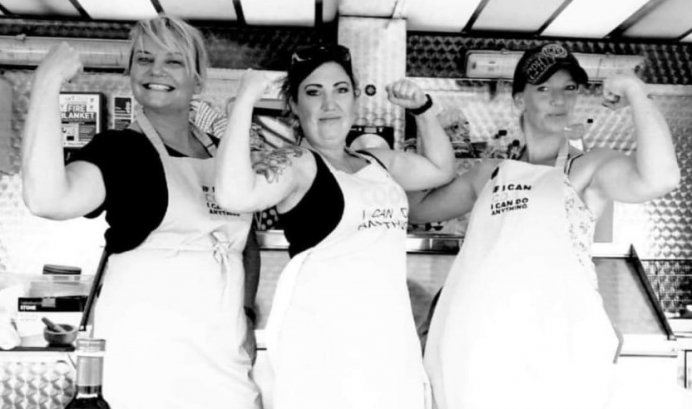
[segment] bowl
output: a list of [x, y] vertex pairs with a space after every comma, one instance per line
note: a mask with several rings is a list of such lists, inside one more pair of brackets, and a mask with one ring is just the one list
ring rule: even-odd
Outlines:
[[59, 331], [54, 331], [45, 326], [44, 331], [44, 339], [52, 346], [65, 346], [72, 345], [78, 335], [77, 326], [72, 325], [68, 324], [56, 324], [63, 330]]

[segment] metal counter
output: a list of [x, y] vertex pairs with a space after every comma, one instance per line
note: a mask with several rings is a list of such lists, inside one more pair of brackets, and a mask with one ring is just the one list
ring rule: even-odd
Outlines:
[[[407, 253], [438, 254], [456, 254], [459, 250], [460, 246], [463, 241], [463, 236], [444, 234], [425, 234], [418, 233], [407, 235], [406, 246]], [[257, 231], [257, 237], [259, 245], [262, 250], [288, 250], [288, 244], [282, 230]]]
[[[407, 253], [420, 254], [457, 254], [464, 240], [464, 236], [448, 234], [428, 233], [408, 233], [406, 241], [406, 249]], [[288, 243], [282, 230], [257, 231], [257, 237], [259, 245], [262, 250], [288, 250]], [[592, 252], [594, 257], [627, 257], [631, 254], [630, 245], [621, 245], [609, 243], [593, 243]]]

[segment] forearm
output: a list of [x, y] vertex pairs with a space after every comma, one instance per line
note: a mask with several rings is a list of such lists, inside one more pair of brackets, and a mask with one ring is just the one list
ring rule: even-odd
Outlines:
[[220, 206], [233, 211], [246, 212], [252, 206], [249, 202], [254, 185], [255, 178], [250, 155], [250, 129], [254, 100], [241, 95], [235, 102], [229, 117], [227, 126], [220, 144], [216, 159], [216, 173], [215, 184], [216, 200]]
[[627, 97], [631, 106], [635, 128], [637, 145], [636, 156], [636, 166], [639, 176], [645, 184], [656, 190], [660, 190], [664, 193], [675, 188], [679, 182], [680, 172], [669, 126], [665, 118], [656, 105], [646, 94], [644, 88], [636, 88], [629, 91]]
[[416, 124], [420, 132], [421, 138], [421, 149], [420, 154], [426, 158], [433, 166], [439, 170], [440, 175], [443, 179], [443, 184], [449, 181], [455, 176], [455, 162], [453, 149], [449, 138], [442, 127], [436, 115], [432, 110], [425, 111], [425, 113], [415, 116]]
[[61, 82], [55, 79], [47, 79], [37, 75], [34, 80], [22, 142], [22, 171], [23, 193], [24, 200], [29, 209], [34, 213], [39, 214], [43, 213], [56, 204], [66, 193], [69, 185], [65, 168], [61, 132], [61, 124], [59, 104], [59, 94], [61, 86]]

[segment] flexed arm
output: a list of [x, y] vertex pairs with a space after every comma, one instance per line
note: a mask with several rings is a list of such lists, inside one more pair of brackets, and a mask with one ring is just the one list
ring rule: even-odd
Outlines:
[[296, 162], [305, 161], [306, 151], [299, 147], [275, 150], [256, 163], [252, 163], [250, 152], [250, 131], [253, 107], [256, 101], [260, 99], [270, 81], [266, 74], [249, 69], [243, 75], [236, 99], [230, 110], [227, 128], [221, 141], [216, 158], [216, 172], [215, 183], [216, 201], [221, 207], [238, 212], [251, 212], [265, 209], [284, 201], [298, 189], [302, 173]]
[[590, 188], [594, 189], [603, 197], [607, 199], [628, 202], [642, 202], [664, 195], [677, 187], [680, 179], [680, 172], [670, 131], [666, 120], [655, 104], [647, 95], [644, 83], [634, 75], [625, 75], [607, 79], [603, 85], [606, 104], [616, 108], [629, 103], [631, 107], [635, 128], [637, 147], [634, 157], [610, 151], [596, 151], [599, 166], [595, 169]]
[[479, 195], [485, 185], [500, 162], [492, 159], [487, 159], [481, 161], [465, 172], [459, 175], [451, 182], [445, 185], [428, 191], [414, 192], [408, 192], [409, 204], [409, 219], [415, 223], [422, 223], [444, 221], [463, 216], [472, 210]]
[[[378, 156], [387, 166], [393, 177], [407, 190], [420, 190], [442, 185], [451, 181], [455, 174], [455, 164], [453, 148], [449, 139], [432, 109], [428, 110], [414, 117], [421, 136], [421, 150], [420, 154], [382, 149], [370, 149], [372, 153]], [[427, 102], [427, 97], [420, 87], [410, 80], [403, 79], [386, 86], [389, 102], [407, 109], [414, 109], [422, 107]]]
[[24, 201], [32, 213], [44, 217], [54, 219], [65, 219], [83, 215], [93, 210], [101, 204], [105, 197], [105, 189], [101, 173], [95, 165], [84, 162], [74, 162], [66, 167], [64, 163], [59, 102], [59, 95], [62, 84], [77, 74], [82, 67], [79, 55], [71, 46], [63, 42], [51, 51], [37, 69], [34, 78], [28, 112], [23, 136], [22, 153], [22, 176]]

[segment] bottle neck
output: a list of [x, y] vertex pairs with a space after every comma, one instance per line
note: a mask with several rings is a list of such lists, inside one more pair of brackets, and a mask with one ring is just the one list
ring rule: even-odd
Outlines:
[[76, 381], [75, 379], [77, 396], [86, 395], [92, 396], [101, 394], [103, 366], [103, 356], [83, 356], [79, 355], [77, 360], [76, 377]]
[[102, 396], [102, 390], [101, 386], [77, 386], [75, 396], [76, 399], [87, 399], [98, 398]]

